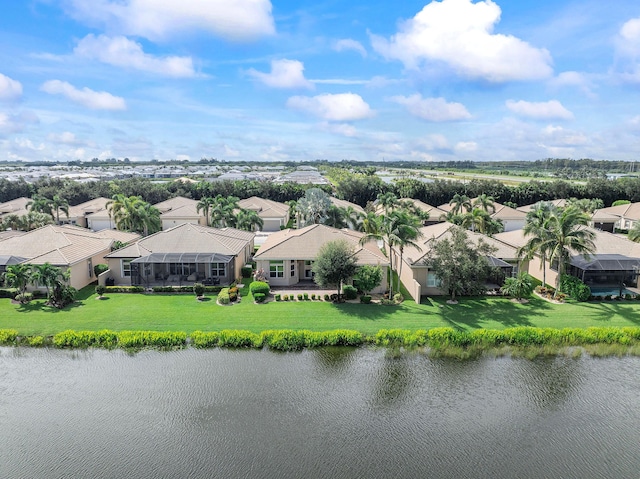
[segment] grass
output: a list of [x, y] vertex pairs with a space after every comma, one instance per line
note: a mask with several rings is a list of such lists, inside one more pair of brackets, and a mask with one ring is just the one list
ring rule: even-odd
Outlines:
[[43, 300], [37, 300], [25, 305], [12, 304], [9, 299], [0, 299], [0, 329], [16, 329], [22, 335], [37, 335], [48, 336], [68, 329], [97, 331], [103, 329], [116, 330], [182, 331], [190, 333], [196, 330], [215, 331], [226, 329], [238, 329], [256, 332], [273, 329], [305, 329], [316, 331], [339, 329], [352, 329], [371, 336], [381, 329], [430, 329], [436, 327], [451, 327], [463, 330], [484, 329], [499, 329], [518, 326], [549, 327], [553, 328], [603, 326], [640, 326], [640, 301], [601, 302], [554, 304], [533, 297], [528, 304], [515, 304], [502, 297], [462, 298], [458, 305], [448, 305], [445, 298], [429, 298], [419, 305], [409, 300], [398, 306], [350, 304], [334, 304], [316, 301], [272, 302], [264, 304], [254, 304], [247, 288], [241, 288], [242, 302], [231, 306], [217, 306], [215, 296], [208, 296], [206, 301], [197, 301], [193, 294], [108, 294], [104, 300], [97, 300], [91, 286], [80, 291], [77, 302], [61, 311], [45, 306]]

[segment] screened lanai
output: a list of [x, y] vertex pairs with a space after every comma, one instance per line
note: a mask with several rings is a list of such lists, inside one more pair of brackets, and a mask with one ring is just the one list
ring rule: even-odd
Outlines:
[[638, 272], [640, 268], [640, 259], [618, 254], [595, 254], [587, 257], [577, 256], [571, 258], [569, 274], [576, 276], [589, 285], [617, 285], [636, 286], [637, 282]]
[[234, 256], [215, 253], [153, 253], [130, 261], [132, 285], [139, 285], [147, 287], [158, 285], [187, 285], [199, 282], [206, 284], [225, 284], [232, 281], [234, 273], [232, 263]]

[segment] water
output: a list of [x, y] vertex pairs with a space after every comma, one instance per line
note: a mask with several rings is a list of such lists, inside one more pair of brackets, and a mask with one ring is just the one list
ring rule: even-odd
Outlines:
[[640, 469], [640, 358], [579, 359], [555, 358], [532, 361], [505, 358], [462, 361], [434, 360], [416, 353], [393, 359], [380, 350], [337, 348], [286, 354], [259, 351], [199, 350], [129, 354], [119, 351], [62, 351], [43, 349], [0, 348], [0, 478], [159, 478], [299, 478], [303, 477], [360, 478], [469, 478], [473, 477], [502, 478], [638, 478]]
[[[591, 294], [594, 296], [604, 296], [608, 295], [613, 296], [620, 296], [620, 288], [616, 287], [591, 287]], [[636, 295], [633, 291], [623, 288], [622, 293], [623, 296], [627, 294]]]

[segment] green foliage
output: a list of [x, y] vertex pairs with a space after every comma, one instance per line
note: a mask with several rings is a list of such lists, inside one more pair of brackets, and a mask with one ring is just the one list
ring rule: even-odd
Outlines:
[[24, 292], [26, 293], [20, 293], [16, 295], [14, 299], [22, 304], [30, 302], [33, 298], [33, 294], [29, 292]]
[[106, 286], [102, 285], [98, 285], [95, 287], [95, 291], [98, 296], [102, 297], [105, 293], [107, 289], [106, 290]]
[[380, 266], [365, 265], [358, 267], [354, 277], [354, 285], [365, 294], [367, 294], [381, 284], [383, 277], [382, 269]]
[[352, 300], [357, 298], [357, 288], [351, 285], [344, 285], [342, 289], [344, 295], [346, 300]]
[[282, 300], [281, 294], [275, 294], [274, 298], [276, 299], [274, 300], [278, 302]]
[[241, 274], [242, 278], [249, 278], [252, 276], [253, 270], [252, 266], [243, 266], [241, 269]]
[[183, 332], [166, 332], [144, 331], [122, 331], [117, 334], [118, 346], [122, 348], [140, 349], [150, 347], [156, 347], [164, 349], [168, 349], [184, 347], [186, 344], [187, 335]]
[[364, 343], [364, 336], [359, 331], [345, 330], [338, 330], [319, 332], [314, 332], [306, 330], [271, 330], [262, 332], [263, 343], [270, 349], [282, 351], [293, 351], [308, 348], [328, 346], [358, 346]]
[[97, 278], [100, 274], [101, 274], [107, 271], [109, 268], [107, 264], [96, 264], [94, 267], [94, 273]]
[[44, 344], [44, 338], [41, 336], [33, 336], [27, 338], [27, 344], [31, 347], [42, 347]]
[[610, 205], [612, 206], [616, 206], [628, 204], [632, 203], [628, 200], [616, 200]]
[[141, 286], [106, 286], [106, 292], [109, 293], [144, 293], [145, 289]]
[[218, 346], [220, 336], [220, 332], [210, 332], [194, 331], [191, 335], [191, 343], [194, 347], [199, 348], [212, 348]]
[[262, 336], [258, 334], [249, 331], [235, 330], [224, 330], [219, 332], [218, 345], [220, 347], [243, 348], [261, 348], [263, 343]]
[[330, 296], [328, 294], [324, 294], [324, 301], [330, 301]]
[[1, 288], [0, 291], [0, 298], [16, 299], [15, 298], [15, 297], [18, 293], [18, 289], [16, 288]]
[[305, 301], [309, 300], [309, 296], [308, 293], [303, 293], [303, 298]]
[[15, 344], [16, 339], [18, 335], [18, 331], [13, 329], [0, 329], [0, 345], [10, 345]]
[[289, 301], [289, 295], [285, 294], [282, 297], [283, 301]]
[[259, 303], [263, 303], [264, 302], [266, 297], [265, 294], [261, 293], [256, 293], [253, 295], [255, 302]]
[[581, 302], [588, 301], [591, 296], [591, 291], [590, 287], [577, 277], [569, 275], [563, 275], [560, 280], [561, 290], [568, 295], [576, 300]]
[[298, 293], [297, 296], [298, 301], [302, 301], [303, 300], [303, 296], [302, 293]]
[[370, 304], [372, 300], [372, 299], [371, 295], [364, 295], [364, 294], [360, 296], [360, 302], [364, 304]]
[[267, 295], [268, 295], [270, 291], [270, 287], [268, 283], [263, 281], [252, 281], [249, 286], [250, 292], [254, 295], [257, 293], [261, 293]]
[[229, 292], [229, 288], [224, 288], [219, 292], [218, 297], [218, 302], [222, 305], [226, 305], [230, 304], [231, 300]]
[[205, 286], [201, 283], [195, 283], [193, 286], [193, 290], [194, 294], [198, 297], [202, 297], [204, 295], [205, 291]]
[[534, 289], [532, 276], [526, 272], [522, 271], [515, 277], [506, 278], [504, 285], [500, 288], [502, 294], [511, 296], [519, 300], [525, 297], [530, 296]]
[[316, 300], [316, 294], [314, 293], [311, 294], [311, 299], [312, 301]]
[[396, 293], [393, 298], [393, 301], [398, 304], [403, 302], [404, 300], [404, 296], [401, 294], [403, 293]]
[[334, 286], [339, 290], [340, 285], [355, 274], [356, 268], [356, 264], [355, 251], [352, 245], [345, 240], [338, 240], [325, 243], [319, 250], [312, 267], [314, 274], [315, 272], [314, 280], [317, 284], [324, 287], [329, 286]]

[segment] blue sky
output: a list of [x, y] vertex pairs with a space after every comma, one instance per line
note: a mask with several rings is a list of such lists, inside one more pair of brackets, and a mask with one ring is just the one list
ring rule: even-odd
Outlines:
[[210, 158], [257, 161], [344, 159], [365, 161], [532, 160], [550, 157], [640, 160], [640, 1], [500, 1], [442, 0], [438, 2], [406, 1], [150, 0], [5, 0], [0, 17], [0, 160], [68, 160], [115, 157], [136, 160]]

